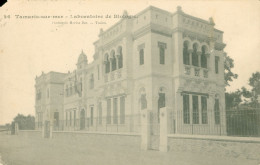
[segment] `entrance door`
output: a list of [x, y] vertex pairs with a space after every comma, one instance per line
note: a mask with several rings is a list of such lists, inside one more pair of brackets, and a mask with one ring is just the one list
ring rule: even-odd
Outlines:
[[81, 130], [85, 129], [85, 111], [83, 108], [80, 113], [80, 128]]

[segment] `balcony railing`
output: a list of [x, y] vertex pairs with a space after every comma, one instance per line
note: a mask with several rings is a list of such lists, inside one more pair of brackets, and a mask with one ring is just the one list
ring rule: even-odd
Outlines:
[[208, 78], [208, 69], [204, 68], [196, 67], [197, 66], [184, 65], [184, 74], [186, 75], [198, 77]]
[[122, 76], [122, 69], [118, 69], [118, 70], [113, 71], [105, 74], [104, 76], [104, 80], [105, 82], [109, 82], [114, 81], [121, 78]]

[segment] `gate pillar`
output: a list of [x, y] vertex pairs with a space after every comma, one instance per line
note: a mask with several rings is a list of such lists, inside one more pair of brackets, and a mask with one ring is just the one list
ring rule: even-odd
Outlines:
[[151, 112], [149, 110], [145, 109], [146, 110], [141, 110], [141, 149], [144, 150], [149, 150], [150, 148], [151, 139], [150, 130], [150, 114]]
[[168, 129], [169, 123], [168, 125], [169, 119], [169, 115], [170, 109], [166, 107], [160, 109], [160, 141], [159, 150], [165, 152], [169, 151], [168, 150]]
[[15, 135], [18, 135], [19, 131], [19, 126], [17, 122], [15, 122], [15, 132], [14, 130]]

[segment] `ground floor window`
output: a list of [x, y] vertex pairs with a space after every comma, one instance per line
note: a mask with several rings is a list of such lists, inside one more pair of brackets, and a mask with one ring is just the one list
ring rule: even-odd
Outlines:
[[190, 111], [189, 108], [190, 110], [189, 106], [190, 108], [189, 101], [189, 95], [183, 95], [183, 120], [185, 124], [190, 124]]
[[120, 98], [120, 124], [125, 124], [125, 97], [123, 96], [121, 97]]
[[199, 115], [198, 100], [198, 96], [194, 95], [192, 97], [192, 103], [193, 101], [192, 108], [192, 115], [193, 115], [192, 119], [192, 123], [195, 124], [199, 124]]
[[111, 99], [107, 99], [107, 114], [106, 118], [107, 120], [107, 124], [111, 124]]
[[202, 124], [207, 124], [208, 123], [207, 108], [207, 98], [204, 96], [202, 96], [201, 99], [201, 104], [202, 118]]
[[113, 98], [113, 124], [118, 124], [118, 118], [117, 105], [117, 98]]
[[98, 119], [100, 126], [102, 123], [102, 102], [99, 102], [98, 108], [99, 110], [99, 121]]
[[208, 114], [207, 101], [207, 97], [203, 95], [195, 95], [183, 94], [183, 123], [186, 124], [190, 124], [192, 121], [192, 124], [208, 124]]
[[93, 126], [94, 120], [93, 122], [94, 118], [94, 108], [95, 107], [91, 106], [91, 110], [90, 114], [91, 112], [90, 117], [90, 125]]
[[214, 112], [215, 120], [215, 124], [220, 124], [220, 114], [219, 103], [219, 99], [215, 99]]

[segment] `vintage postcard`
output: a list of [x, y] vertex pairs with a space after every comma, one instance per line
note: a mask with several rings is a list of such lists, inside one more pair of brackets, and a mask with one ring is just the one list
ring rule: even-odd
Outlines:
[[9, 0], [0, 9], [0, 165], [25, 165], [104, 164], [119, 165], [123, 164], [206, 165], [232, 164], [237, 165], [251, 164], [260, 165], [260, 10], [260, 1], [165, 1], [148, 0], [144, 1], [80, 0], [76, 1], [68, 0]]

